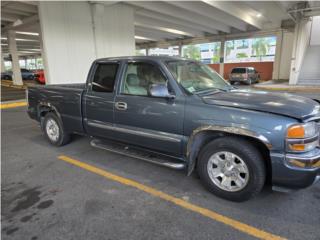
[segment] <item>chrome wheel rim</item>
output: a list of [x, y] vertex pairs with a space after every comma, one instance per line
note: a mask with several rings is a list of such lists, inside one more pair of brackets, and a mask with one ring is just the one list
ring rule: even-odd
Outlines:
[[213, 183], [218, 187], [223, 190], [230, 192], [234, 192], [239, 191], [246, 187], [248, 183], [249, 179], [249, 171], [247, 166], [245, 162], [237, 155], [231, 152], [226, 151], [222, 151], [214, 154], [210, 157], [207, 166], [207, 170], [210, 178]]
[[59, 136], [59, 127], [56, 121], [52, 119], [49, 119], [47, 122], [46, 127], [46, 131], [48, 136], [50, 140], [56, 142], [58, 140]]

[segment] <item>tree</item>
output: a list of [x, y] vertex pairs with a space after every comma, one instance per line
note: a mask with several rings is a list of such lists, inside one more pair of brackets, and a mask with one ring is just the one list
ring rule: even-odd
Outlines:
[[268, 51], [269, 45], [266, 38], [256, 38], [258, 39], [254, 39], [252, 46], [253, 51], [253, 55], [260, 58], [260, 61], [262, 61], [262, 57], [266, 55]]
[[185, 47], [184, 46], [183, 53], [183, 57], [192, 59], [196, 60], [200, 60], [201, 58], [200, 48], [195, 45], [189, 45]]

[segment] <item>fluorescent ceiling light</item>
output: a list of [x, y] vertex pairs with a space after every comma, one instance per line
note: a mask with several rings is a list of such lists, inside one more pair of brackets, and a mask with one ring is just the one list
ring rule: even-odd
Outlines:
[[[19, 41], [24, 41], [33, 42], [37, 42], [40, 40], [32, 39], [27, 39], [17, 38], [14, 40]], [[8, 40], [7, 37], [1, 37], [1, 40]]]
[[23, 39], [17, 38], [14, 40], [19, 41], [23, 41], [34, 42], [38, 42], [38, 40], [27, 39]]
[[257, 17], [259, 18], [263, 15], [261, 13], [257, 13], [256, 16]]
[[9, 44], [4, 43], [1, 43], [1, 46], [7, 46]]
[[136, 36], [133, 38], [140, 40], [151, 40], [151, 39], [144, 37], [140, 36]]
[[39, 36], [39, 33], [31, 32], [24, 32], [16, 31], [17, 34], [31, 35], [35, 36]]
[[182, 35], [190, 35], [190, 34], [183, 31], [178, 30], [170, 28], [167, 28], [159, 27], [159, 30], [161, 30], [175, 34]]

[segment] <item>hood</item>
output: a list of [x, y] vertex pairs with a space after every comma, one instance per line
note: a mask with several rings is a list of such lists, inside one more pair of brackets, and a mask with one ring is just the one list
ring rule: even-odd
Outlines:
[[211, 104], [230, 107], [246, 109], [259, 111], [277, 114], [292, 117], [303, 121], [309, 118], [314, 117], [320, 117], [320, 104], [315, 101], [311, 99], [299, 96], [286, 93], [276, 93], [263, 91], [247, 90], [241, 90], [238, 89], [227, 92], [219, 92], [214, 94], [208, 95], [204, 95], [200, 96], [206, 104]]

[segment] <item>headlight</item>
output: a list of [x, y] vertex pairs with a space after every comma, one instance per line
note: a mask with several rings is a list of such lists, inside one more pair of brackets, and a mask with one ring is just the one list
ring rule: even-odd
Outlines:
[[304, 152], [312, 150], [319, 146], [319, 129], [316, 123], [314, 122], [308, 122], [310, 123], [300, 124], [294, 125], [288, 128], [287, 133], [287, 145], [288, 151], [299, 152]]

